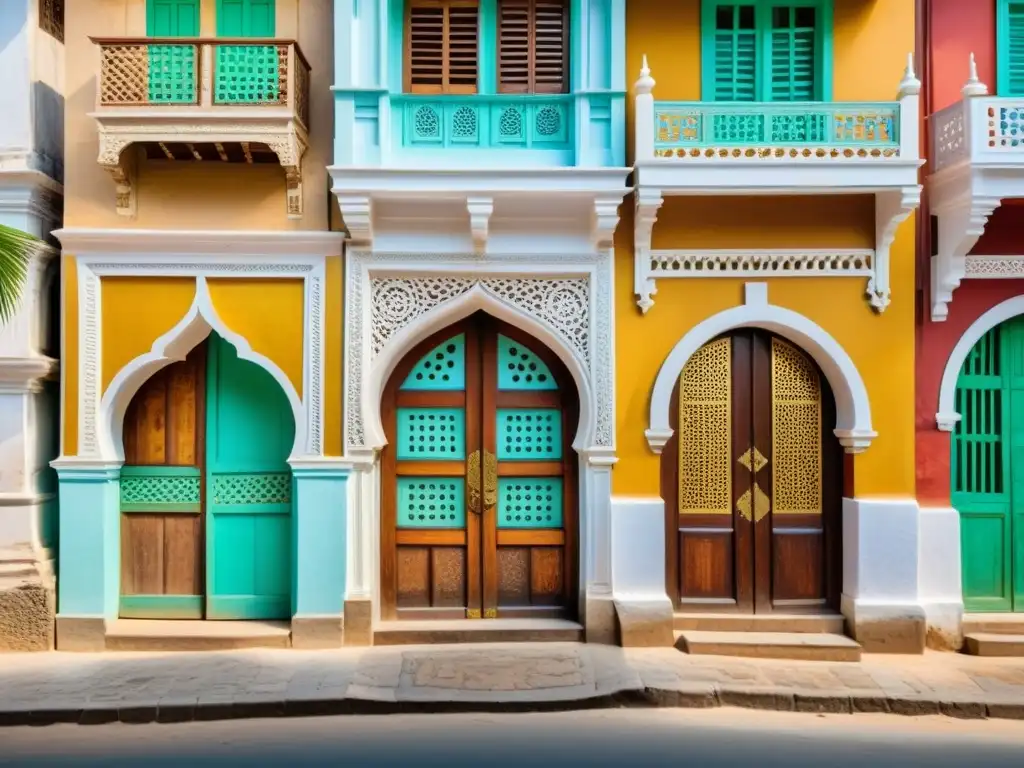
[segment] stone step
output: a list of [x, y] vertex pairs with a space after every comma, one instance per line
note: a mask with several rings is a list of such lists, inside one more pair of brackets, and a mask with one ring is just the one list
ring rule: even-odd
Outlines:
[[816, 614], [724, 614], [676, 612], [674, 616], [673, 626], [675, 630], [684, 631], [692, 630], [716, 632], [767, 632], [844, 634], [844, 619], [841, 614], [826, 613]]
[[992, 657], [1024, 657], [1024, 634], [988, 633], [972, 633], [965, 635], [964, 649], [969, 655]]
[[985, 634], [1003, 634], [1024, 635], [1024, 614], [1018, 613], [966, 613], [963, 618], [962, 630], [965, 635], [978, 633]]
[[290, 648], [290, 628], [288, 622], [118, 619], [107, 624], [106, 649], [120, 651], [207, 651], [249, 648]]
[[687, 630], [676, 632], [676, 648], [690, 654], [728, 656], [771, 659], [784, 659], [845, 662], [858, 662], [861, 657], [861, 646], [851, 639], [840, 634], [799, 632], [729, 632]]
[[374, 628], [373, 645], [441, 644], [507, 642], [581, 642], [583, 638], [583, 627], [578, 623], [566, 620], [544, 619], [455, 619], [451, 620], [401, 620], [382, 622]]

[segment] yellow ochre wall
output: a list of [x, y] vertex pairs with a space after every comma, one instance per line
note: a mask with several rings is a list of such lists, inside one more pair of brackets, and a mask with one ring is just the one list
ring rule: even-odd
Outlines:
[[[116, 214], [114, 182], [97, 162], [99, 149], [96, 123], [89, 115], [96, 107], [100, 50], [88, 37], [144, 37], [146, 33], [146, 0], [77, 0], [66, 4], [66, 64], [64, 226], [157, 229], [328, 230], [328, 192], [327, 169], [333, 153], [333, 96], [330, 90], [333, 80], [333, 0], [276, 0], [277, 38], [297, 40], [312, 68], [310, 87], [310, 145], [302, 161], [304, 208], [302, 220], [288, 220], [286, 212], [286, 186], [283, 168], [276, 164], [249, 165], [207, 162], [197, 163], [139, 160], [135, 185], [138, 216], [130, 219]], [[201, 34], [214, 37], [216, 0], [202, 0]]]
[[[865, 278], [710, 278], [658, 280], [654, 307], [641, 316], [633, 290], [633, 207], [626, 202], [616, 238], [617, 450], [619, 461], [612, 476], [615, 494], [658, 495], [660, 458], [649, 450], [643, 432], [649, 422], [650, 396], [658, 371], [676, 343], [698, 323], [723, 310], [742, 304], [744, 282], [767, 282], [769, 302], [801, 313], [827, 331], [850, 355], [868, 390], [876, 439], [864, 453], [854, 456], [854, 494], [859, 497], [912, 497], [914, 493], [914, 216], [902, 224], [890, 251], [892, 304], [880, 316], [867, 304]], [[668, 198], [658, 215], [652, 244], [654, 248], [874, 248], [874, 204], [872, 196], [757, 197]], [[909, 0], [834, 0], [834, 100], [893, 100], [914, 40], [914, 3]], [[656, 0], [632, 0], [627, 5], [627, 80], [635, 82], [645, 53], [657, 84], [653, 93], [658, 100], [700, 100], [700, 1], [667, 3]], [[631, 92], [628, 126], [633, 126]]]

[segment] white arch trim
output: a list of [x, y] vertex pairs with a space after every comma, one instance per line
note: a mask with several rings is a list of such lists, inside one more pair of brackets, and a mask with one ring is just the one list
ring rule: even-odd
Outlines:
[[582, 451], [592, 447], [595, 433], [595, 412], [594, 395], [586, 363], [562, 339], [553, 327], [501, 299], [478, 283], [467, 292], [430, 310], [390, 338], [371, 365], [367, 383], [362, 392], [362, 405], [368, 446], [379, 450], [386, 444], [380, 410], [384, 387], [401, 360], [416, 346], [435, 333], [480, 310], [519, 328], [547, 346], [565, 365], [572, 377], [579, 395], [580, 413], [579, 423], [573, 444], [574, 450]]
[[226, 326], [214, 308], [205, 277], [199, 275], [196, 279], [196, 293], [192, 304], [186, 314], [172, 329], [155, 340], [150, 351], [134, 359], [118, 372], [102, 396], [100, 405], [99, 434], [101, 455], [119, 461], [124, 461], [123, 432], [123, 420], [129, 403], [144, 383], [157, 372], [171, 363], [184, 360], [189, 352], [214, 331], [235, 347], [239, 358], [252, 362], [269, 372], [285, 392], [292, 410], [295, 423], [295, 438], [290, 458], [303, 456], [307, 425], [303, 404], [294, 386], [287, 376], [272, 360], [254, 351], [246, 339]]
[[962, 416], [955, 410], [955, 390], [960, 371], [966, 358], [972, 349], [988, 331], [1002, 323], [1024, 313], [1024, 296], [1014, 296], [996, 305], [978, 317], [965, 331], [951, 352], [944, 370], [940, 385], [938, 411], [936, 415], [937, 429], [944, 431], [952, 431]]
[[866, 449], [877, 434], [872, 428], [869, 397], [861, 376], [849, 355], [826, 331], [806, 317], [794, 311], [768, 304], [767, 283], [747, 283], [745, 287], [745, 304], [713, 315], [692, 328], [674, 347], [659, 371], [652, 394], [649, 429], [644, 432], [651, 450], [659, 454], [673, 433], [670, 423], [671, 398], [677, 381], [690, 357], [705, 344], [728, 330], [745, 327], [758, 327], [777, 333], [798, 345], [814, 359], [823, 371], [834, 393], [837, 409], [837, 422], [834, 432], [848, 453], [859, 453]]

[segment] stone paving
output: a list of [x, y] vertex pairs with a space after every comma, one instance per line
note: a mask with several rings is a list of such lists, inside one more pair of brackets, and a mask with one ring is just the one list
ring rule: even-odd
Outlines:
[[736, 706], [820, 712], [882, 712], [1024, 719], [1024, 659], [992, 659], [937, 652], [919, 656], [865, 656], [861, 663], [768, 660], [686, 655], [673, 649], [625, 649], [597, 644], [519, 644], [383, 647], [331, 651], [243, 650], [200, 653], [0, 654], [0, 724], [138, 722], [374, 712], [548, 710], [625, 706]]

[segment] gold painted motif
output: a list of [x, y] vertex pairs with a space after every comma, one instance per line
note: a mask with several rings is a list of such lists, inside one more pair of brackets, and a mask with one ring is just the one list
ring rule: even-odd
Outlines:
[[481, 490], [480, 451], [476, 450], [471, 453], [467, 459], [466, 471], [467, 498], [469, 510], [475, 514], [481, 514]]
[[752, 472], [757, 473], [767, 465], [768, 461], [755, 447], [752, 447], [740, 456], [738, 460], [740, 464]]
[[498, 478], [497, 459], [495, 455], [489, 451], [484, 451], [483, 499], [485, 508], [490, 508], [496, 506], [497, 502]]
[[[748, 521], [756, 523], [765, 517], [771, 510], [771, 498], [764, 493], [755, 479], [750, 490], [745, 491], [737, 502], [737, 509], [742, 517]], [[755, 475], [770, 462], [753, 445], [736, 460]]]
[[681, 375], [679, 402], [679, 513], [684, 514], [732, 514], [731, 371], [731, 339], [725, 338], [706, 344], [690, 358]]
[[484, 618], [489, 619], [493, 619], [497, 618], [497, 608], [487, 608], [484, 612]]
[[471, 619], [481, 619], [481, 613], [479, 609], [466, 609], [466, 618]]
[[822, 505], [821, 406], [821, 382], [815, 366], [802, 352], [784, 341], [772, 339], [772, 437], [774, 500], [776, 514], [820, 514]]
[[751, 521], [753, 516], [752, 511], [752, 495], [750, 490], [748, 489], [737, 499], [736, 508], [742, 518], [748, 521]]
[[754, 508], [753, 511], [753, 521], [755, 524], [761, 521], [771, 511], [771, 499], [762, 490], [756, 481], [753, 485]]

